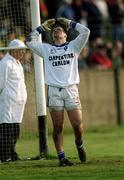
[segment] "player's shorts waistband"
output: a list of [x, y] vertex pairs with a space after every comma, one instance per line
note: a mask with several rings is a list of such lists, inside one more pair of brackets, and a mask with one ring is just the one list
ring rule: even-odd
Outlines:
[[63, 87], [56, 86], [52, 85], [48, 85], [48, 88], [51, 87], [59, 89], [60, 92], [62, 89], [67, 89], [74, 86], [78, 86], [75, 84], [71, 85], [70, 85]]

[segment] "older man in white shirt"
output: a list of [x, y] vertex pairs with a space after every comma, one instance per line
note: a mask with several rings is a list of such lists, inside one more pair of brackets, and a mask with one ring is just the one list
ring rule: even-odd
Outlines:
[[9, 159], [13, 161], [18, 160], [19, 158], [15, 150], [15, 146], [18, 139], [19, 138], [20, 124], [22, 121], [25, 105], [27, 97], [27, 93], [24, 78], [23, 67], [22, 69], [21, 60], [23, 59], [25, 48], [25, 46], [23, 42], [17, 39], [13, 39], [9, 44], [9, 50], [5, 55], [0, 62], [0, 158], [1, 162], [5, 162], [9, 160]]

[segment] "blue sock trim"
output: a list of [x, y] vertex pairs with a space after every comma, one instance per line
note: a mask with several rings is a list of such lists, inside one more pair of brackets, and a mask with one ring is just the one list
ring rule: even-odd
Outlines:
[[42, 26], [37, 27], [36, 30], [40, 33], [38, 34], [42, 34], [44, 30], [43, 30]]
[[73, 21], [71, 21], [70, 26], [70, 28], [75, 29], [77, 23]]
[[65, 155], [64, 151], [62, 151], [58, 153], [58, 157], [60, 161], [65, 158]]

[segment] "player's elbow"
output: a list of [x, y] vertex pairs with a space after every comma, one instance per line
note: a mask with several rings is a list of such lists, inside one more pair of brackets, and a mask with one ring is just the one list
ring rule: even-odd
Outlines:
[[90, 29], [88, 28], [87, 27], [88, 31], [88, 35], [90, 35]]
[[88, 39], [90, 35], [90, 30], [88, 30]]
[[90, 29], [88, 28], [86, 28], [85, 31], [88, 37], [90, 34]]

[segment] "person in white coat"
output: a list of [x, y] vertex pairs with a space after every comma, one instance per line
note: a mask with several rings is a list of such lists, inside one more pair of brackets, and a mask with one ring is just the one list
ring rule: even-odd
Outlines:
[[[44, 59], [45, 73], [45, 82], [48, 87], [48, 105], [52, 119], [53, 123], [53, 138], [55, 146], [59, 160], [59, 166], [71, 166], [73, 163], [69, 161], [66, 157], [64, 150], [63, 134], [64, 120], [64, 109], [66, 109], [74, 132], [75, 138], [75, 142], [78, 152], [79, 158], [82, 162], [86, 162], [86, 153], [84, 147], [83, 130], [82, 113], [77, 84], [79, 84], [78, 61], [78, 57], [81, 51], [87, 43], [90, 32], [88, 28], [84, 26], [79, 23], [77, 23], [65, 18], [58, 18], [56, 19], [50, 19], [46, 21], [34, 30], [32, 32], [27, 38], [26, 42], [27, 46]], [[50, 31], [52, 35], [53, 40], [53, 44], [44, 43], [38, 41], [38, 37], [44, 32], [42, 31]], [[67, 40], [67, 31], [71, 28], [72, 30], [76, 30], [80, 33], [75, 39], [69, 42]]]
[[23, 59], [25, 51], [25, 44], [21, 41], [17, 39], [13, 39], [8, 45], [9, 49], [5, 56], [1, 59], [0, 64], [0, 158], [1, 162], [5, 162], [9, 160], [14, 161], [19, 159], [18, 155], [16, 152], [15, 148], [17, 141], [19, 137], [20, 128], [20, 124], [22, 121], [27, 95], [26, 87], [24, 77], [23, 69], [21, 64], [21, 60]]

